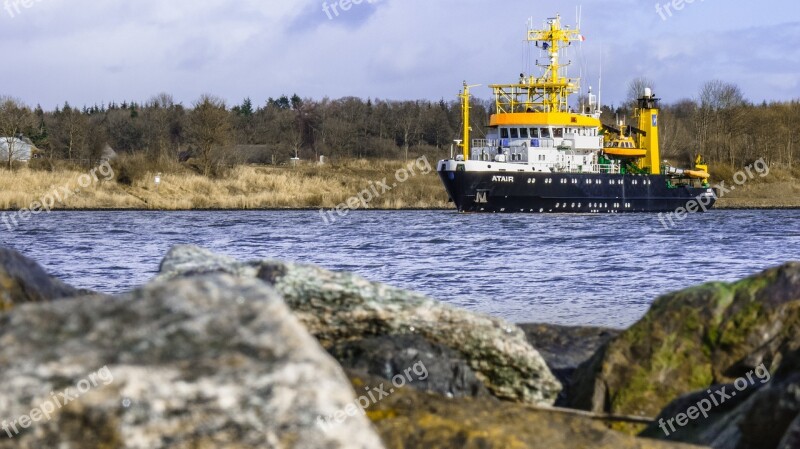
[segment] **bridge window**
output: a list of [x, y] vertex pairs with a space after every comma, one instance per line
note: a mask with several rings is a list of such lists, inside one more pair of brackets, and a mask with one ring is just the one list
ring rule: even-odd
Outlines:
[[520, 131], [520, 138], [524, 138], [525, 139], [529, 138], [528, 133], [528, 129], [526, 128], [520, 128], [519, 133]]
[[541, 128], [541, 138], [550, 138], [550, 129], [548, 128]]
[[519, 137], [519, 133], [517, 128], [511, 128], [511, 138], [514, 139], [518, 139]]
[[509, 136], [508, 128], [501, 128], [500, 133], [501, 131], [501, 137], [502, 139], [506, 139], [510, 137]]
[[539, 129], [537, 128], [530, 128], [530, 138], [539, 138]]
[[564, 134], [564, 129], [562, 128], [555, 128], [554, 131], [554, 137], [557, 138], [563, 138]]

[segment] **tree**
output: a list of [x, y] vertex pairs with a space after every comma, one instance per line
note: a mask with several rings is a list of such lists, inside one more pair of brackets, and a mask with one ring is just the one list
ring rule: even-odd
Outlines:
[[58, 154], [63, 158], [71, 160], [75, 158], [78, 154], [82, 152], [86, 143], [89, 131], [88, 117], [76, 108], [73, 108], [66, 102], [62, 109], [54, 113], [49, 127], [52, 135], [51, 143], [53, 152]]
[[713, 80], [704, 84], [700, 92], [698, 116], [697, 123], [702, 150], [714, 155], [718, 161], [726, 157], [731, 165], [736, 165], [736, 152], [733, 142], [734, 135], [740, 133], [742, 122], [745, 117], [743, 108], [746, 104], [742, 93], [738, 86], [718, 80]]
[[223, 156], [220, 149], [229, 143], [231, 136], [231, 126], [229, 120], [229, 114], [223, 100], [209, 95], [203, 95], [195, 104], [193, 109], [189, 115], [189, 139], [196, 147], [204, 176], [210, 176], [219, 164]]
[[274, 107], [283, 110], [287, 110], [291, 108], [291, 103], [289, 98], [285, 94], [276, 100], [272, 98], [268, 98], [268, 106]]
[[627, 100], [627, 104], [633, 108], [638, 104], [638, 100], [643, 97], [647, 88], [654, 90], [655, 88], [655, 83], [651, 79], [644, 77], [637, 77], [630, 82], [628, 86]]
[[396, 107], [398, 118], [397, 123], [399, 135], [403, 144], [404, 157], [407, 161], [409, 149], [417, 140], [420, 133], [420, 108], [418, 102], [403, 102], [400, 107]]
[[13, 168], [13, 161], [19, 157], [23, 149], [19, 139], [25, 130], [36, 126], [34, 116], [28, 107], [19, 100], [9, 97], [2, 97], [0, 100], [0, 137], [5, 145], [5, 162], [10, 170]]
[[734, 84], [725, 82], [718, 80], [713, 80], [704, 84], [700, 93], [700, 103], [701, 107], [709, 108], [716, 111], [735, 108], [745, 104], [745, 100], [740, 88]]
[[236, 134], [237, 143], [254, 144], [255, 134], [255, 112], [252, 105], [252, 101], [249, 97], [244, 99], [243, 104], [236, 106], [232, 109], [234, 125], [233, 124]]

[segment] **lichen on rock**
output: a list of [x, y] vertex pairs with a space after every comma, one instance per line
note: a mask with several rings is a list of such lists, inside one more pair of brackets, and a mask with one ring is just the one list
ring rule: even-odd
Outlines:
[[424, 295], [370, 281], [350, 273], [333, 272], [313, 266], [273, 261], [257, 261], [242, 263], [193, 246], [177, 246], [170, 250], [162, 263], [158, 279], [165, 280], [212, 272], [222, 272], [261, 279], [274, 287], [305, 326], [326, 346], [382, 335], [419, 335], [431, 342], [450, 348], [460, 353], [492, 394], [502, 399], [533, 404], [552, 404], [562, 388], [540, 355], [526, 340], [525, 334], [517, 327], [503, 320], [458, 309], [434, 300]]
[[5, 420], [26, 415], [52, 397], [50, 393], [72, 387], [104, 366], [112, 377], [52, 413], [49, 419], [39, 421], [9, 438], [5, 432], [0, 433], [0, 448], [37, 449], [42, 447], [151, 449], [164, 447], [244, 449], [253, 447], [379, 449], [384, 446], [363, 415], [358, 414], [325, 429], [318, 419], [338, 413], [355, 401], [355, 395], [341, 368], [295, 318], [279, 296], [261, 281], [219, 274], [154, 284], [108, 300], [81, 298], [51, 303], [23, 305], [0, 317], [0, 405]]
[[570, 397], [572, 406], [593, 411], [635, 415], [654, 416], [672, 400], [694, 391], [704, 390], [713, 385], [730, 383], [762, 364], [772, 370], [777, 369], [790, 347], [796, 347], [800, 340], [800, 263], [789, 263], [734, 283], [711, 283], [659, 297], [643, 319], [607, 344], [576, 372]]

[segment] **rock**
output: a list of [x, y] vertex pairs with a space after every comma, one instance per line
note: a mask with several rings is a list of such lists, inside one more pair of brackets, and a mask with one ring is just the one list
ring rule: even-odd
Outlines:
[[[681, 413], [686, 413], [689, 408], [714, 395], [721, 389], [725, 395], [733, 390], [733, 385], [720, 385], [710, 388], [711, 394], [706, 390], [691, 393], [683, 396], [670, 403], [648, 427], [642, 432], [640, 436], [671, 441], [691, 443], [711, 445], [715, 437], [727, 434], [723, 437], [730, 440], [733, 435], [738, 439], [738, 430], [729, 418], [731, 412], [748, 399], [753, 392], [746, 390], [720, 404], [711, 407], [707, 412], [708, 418], [699, 416], [695, 419], [690, 419], [683, 427], [675, 421], [677, 416]], [[709, 438], [705, 434], [714, 436]]]
[[670, 294], [657, 299], [644, 318], [607, 344], [576, 371], [569, 396], [571, 405], [583, 409], [618, 414], [654, 416], [671, 401], [692, 391], [704, 391], [712, 385], [731, 383], [763, 363], [770, 371], [779, 366], [786, 355], [800, 346], [800, 263], [790, 263], [735, 283], [712, 283]]
[[778, 446], [778, 449], [791, 449], [800, 447], [800, 416], [798, 416], [792, 423], [785, 434]]
[[[423, 392], [413, 388], [400, 388], [367, 407], [367, 415], [373, 422], [388, 449], [560, 449], [588, 448], [599, 449], [682, 449], [698, 447], [639, 438], [609, 430], [603, 422], [562, 410], [539, 408], [485, 398], [465, 398], [449, 399], [435, 394]], [[381, 388], [382, 379], [351, 377], [356, 391], [372, 391]], [[384, 384], [383, 389], [390, 388]]]
[[614, 329], [593, 327], [576, 327], [545, 324], [519, 324], [518, 326], [524, 331], [528, 340], [540, 353], [550, 369], [565, 388], [562, 392], [556, 404], [559, 405], [569, 403], [566, 396], [572, 375], [577, 367], [592, 357], [600, 347], [623, 331]]
[[[642, 433], [649, 437], [702, 444], [721, 449], [786, 449], [800, 447], [800, 373], [798, 366], [800, 350], [786, 355], [781, 366], [773, 377], [765, 367], [754, 371], [751, 377], [754, 382], [740, 383], [740, 389], [735, 385], [725, 385], [727, 395], [717, 395], [717, 398], [731, 396], [723, 402], [711, 408], [708, 418], [701, 417], [682, 428], [673, 422], [676, 431], [672, 432], [667, 421], [711, 396], [704, 390], [679, 398], [663, 410], [657, 421]], [[714, 386], [711, 391], [719, 390], [723, 386]], [[659, 428], [662, 419], [665, 430]]]
[[532, 404], [552, 404], [562, 388], [537, 351], [530, 346], [521, 330], [505, 321], [461, 310], [438, 302], [423, 295], [369, 281], [351, 273], [335, 273], [311, 266], [271, 261], [240, 263], [193, 246], [177, 246], [170, 251], [161, 265], [159, 279], [170, 279], [212, 272], [224, 272], [246, 277], [257, 277], [274, 286], [297, 316], [325, 347], [345, 342], [379, 336], [418, 335], [432, 343], [450, 348], [460, 353], [481, 381], [495, 397]]
[[[373, 337], [361, 340], [349, 341], [336, 345], [328, 350], [347, 371], [379, 377], [388, 380], [410, 373], [412, 381], [409, 385], [424, 391], [432, 392], [448, 397], [472, 397], [476, 396], [489, 397], [489, 392], [463, 357], [452, 349], [432, 343], [418, 335], [404, 335], [396, 337], [388, 336]], [[408, 371], [416, 367], [417, 371]]]
[[[152, 285], [106, 302], [83, 298], [51, 303], [22, 305], [0, 316], [0, 404], [6, 429], [0, 432], [0, 448], [32, 449], [45, 447], [74, 448], [216, 448], [233, 449], [258, 447], [289, 448], [383, 448], [382, 443], [362, 414], [351, 416], [334, 426], [320, 426], [320, 417], [342, 415], [356, 400], [351, 385], [336, 362], [309, 335], [274, 291], [257, 280], [214, 275]], [[62, 391], [77, 398], [68, 403]]]
[[20, 304], [42, 302], [88, 294], [90, 292], [73, 288], [47, 274], [44, 269], [35, 262], [10, 249], [0, 248], [0, 313]]

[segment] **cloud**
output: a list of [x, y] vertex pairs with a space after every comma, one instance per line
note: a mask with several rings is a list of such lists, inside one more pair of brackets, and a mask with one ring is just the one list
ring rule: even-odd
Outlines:
[[[576, 1], [543, 0], [534, 8], [528, 0], [505, 0], [502, 6], [485, 0], [382, 0], [376, 3], [361, 2], [329, 19], [322, 6], [335, 4], [335, 0], [242, 0], [234, 3], [226, 0], [140, 0], [136, 2], [73, 0], [39, 0], [12, 17], [0, 9], [0, 50], [12, 60], [16, 70], [6, 71], [2, 92], [48, 107], [63, 103], [90, 104], [127, 99], [141, 101], [165, 90], [187, 105], [205, 92], [218, 95], [233, 103], [248, 96], [258, 103], [285, 93], [314, 98], [352, 96], [395, 99], [454, 99], [464, 79], [476, 85], [514, 81], [524, 67], [523, 40], [527, 19], [533, 15], [536, 25], [560, 10], [566, 23], [574, 23]], [[626, 0], [584, 0], [583, 5], [583, 30], [588, 39], [573, 56], [573, 69], [587, 76], [583, 84], [596, 86], [602, 53], [604, 99], [619, 104], [624, 98], [627, 82], [640, 75], [655, 79], [660, 94], [668, 101], [695, 95], [701, 84], [714, 77], [739, 84], [752, 100], [797, 98], [800, 93], [792, 75], [798, 72], [800, 41], [799, 20], [790, 20], [794, 5], [787, 0], [775, 0], [774, 10], [785, 12], [781, 16], [754, 14], [759, 5], [726, 3], [725, 9], [718, 0], [697, 1], [666, 22], [661, 20], [652, 4]], [[489, 88], [476, 89], [476, 94], [489, 97]]]

